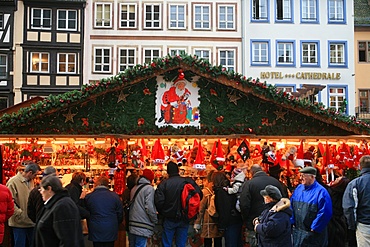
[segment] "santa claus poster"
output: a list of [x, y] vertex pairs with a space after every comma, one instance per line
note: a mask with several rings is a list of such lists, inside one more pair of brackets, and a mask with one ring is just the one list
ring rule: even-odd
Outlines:
[[200, 128], [200, 119], [198, 94], [199, 88], [195, 82], [190, 82], [183, 78], [168, 82], [164, 81], [163, 78], [159, 77], [157, 82], [156, 103], [156, 125], [159, 127], [170, 125], [174, 127], [194, 126]]

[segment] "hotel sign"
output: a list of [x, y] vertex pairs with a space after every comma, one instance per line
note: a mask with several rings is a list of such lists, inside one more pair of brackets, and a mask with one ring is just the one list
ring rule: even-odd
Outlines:
[[283, 72], [261, 72], [260, 75], [260, 79], [281, 79], [292, 78], [308, 80], [337, 80], [341, 79], [341, 73], [335, 73], [315, 72], [305, 72], [287, 73], [283, 74]]

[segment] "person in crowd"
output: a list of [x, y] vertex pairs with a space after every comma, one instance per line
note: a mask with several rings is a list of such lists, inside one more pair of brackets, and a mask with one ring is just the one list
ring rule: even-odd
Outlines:
[[79, 209], [81, 219], [86, 219], [89, 217], [89, 213], [86, 209], [85, 207], [85, 203], [84, 199], [86, 195], [86, 190], [83, 190], [83, 186], [85, 185], [86, 181], [86, 175], [82, 172], [78, 171], [73, 173], [71, 182], [65, 187], [67, 190], [71, 198], [76, 204]]
[[[213, 187], [212, 176], [213, 172], [212, 171], [208, 173], [206, 178], [203, 182], [204, 189], [202, 190], [203, 196], [200, 206], [200, 210], [197, 218], [194, 223], [194, 228], [196, 231], [200, 231], [200, 235], [204, 240], [204, 247], [222, 247], [222, 239], [223, 233], [218, 230], [217, 223], [217, 219], [210, 216], [207, 210], [210, 203], [211, 198], [214, 194]], [[212, 244], [213, 241], [213, 246]]]
[[348, 246], [349, 233], [346, 220], [343, 211], [342, 203], [343, 197], [344, 192], [349, 182], [349, 179], [343, 176], [340, 176], [330, 183], [329, 192], [332, 200], [333, 210], [333, 214], [332, 218], [329, 223], [328, 228], [328, 247], [343, 247]]
[[40, 169], [39, 165], [33, 162], [28, 162], [24, 170], [17, 173], [14, 177], [10, 178], [6, 185], [9, 189], [11, 191], [14, 202], [14, 214], [10, 218], [8, 222], [9, 226], [13, 229], [14, 245], [16, 247], [26, 247], [32, 246], [33, 240], [34, 222], [28, 217], [27, 212], [27, 207], [29, 195], [31, 190], [35, 187], [34, 183], [34, 179], [37, 175]]
[[[144, 169], [142, 174], [138, 181], [136, 186], [131, 190], [131, 197], [132, 199], [138, 190], [138, 192], [132, 204], [130, 208], [129, 219], [129, 231], [132, 236], [130, 240], [134, 242], [132, 244], [130, 241], [130, 246], [141, 247], [145, 247], [147, 243], [147, 239], [153, 235], [154, 226], [158, 222], [157, 213], [156, 209], [154, 205], [154, 197], [155, 191], [151, 184], [154, 178], [154, 172], [149, 169]], [[142, 187], [143, 187], [139, 192], [138, 189]]]
[[123, 219], [123, 209], [121, 201], [119, 197], [116, 193], [109, 190], [109, 181], [108, 177], [99, 176], [95, 183], [94, 191], [86, 195], [85, 200], [86, 204], [86, 208], [89, 212], [90, 216], [87, 222], [89, 231], [88, 239], [93, 242], [93, 247], [114, 247], [114, 243], [118, 237], [118, 231], [119, 225]]
[[45, 205], [36, 224], [35, 239], [35, 246], [40, 247], [60, 246], [77, 247], [83, 247], [84, 245], [79, 211], [75, 203], [69, 196], [67, 190], [63, 188], [62, 184], [59, 178], [55, 176], [47, 176], [42, 179], [40, 187], [40, 192], [45, 203]]
[[7, 187], [1, 184], [0, 185], [0, 247], [2, 247], [2, 245], [4, 237], [5, 224], [9, 218], [13, 215], [14, 211], [14, 204], [11, 192], [10, 191]]
[[283, 198], [287, 198], [291, 197], [289, 195], [290, 191], [288, 189], [287, 185], [283, 184], [285, 183], [281, 181], [281, 172], [285, 170], [278, 164], [270, 167], [269, 166], [268, 173], [271, 177], [272, 177], [276, 178], [280, 183], [282, 187], [282, 196]]
[[229, 186], [229, 180], [224, 172], [214, 172], [212, 176], [213, 188], [215, 195], [215, 204], [218, 215], [217, 224], [218, 222], [218, 230], [224, 234], [225, 242], [225, 247], [242, 247], [242, 221], [240, 213], [237, 211], [236, 206], [237, 197], [236, 194], [228, 194], [223, 188]]
[[[44, 205], [44, 203], [41, 195], [39, 191], [40, 185], [38, 185], [32, 189], [29, 195], [27, 207], [27, 213], [29, 218], [35, 223]], [[50, 175], [56, 175], [56, 170], [53, 166], [49, 166], [44, 169], [43, 173], [43, 177]]]
[[265, 204], [265, 208], [261, 215], [253, 221], [254, 229], [257, 234], [258, 238], [258, 246], [285, 247], [292, 247], [291, 230], [290, 218], [292, 215], [292, 211], [290, 207], [290, 202], [288, 198], [282, 198], [280, 190], [276, 187], [271, 185], [267, 185], [264, 190], [261, 190], [260, 194], [263, 196]]
[[293, 226], [293, 245], [296, 247], [306, 246], [315, 247], [323, 247], [328, 245], [328, 238], [327, 227], [332, 215], [332, 202], [328, 191], [315, 180], [317, 170], [313, 167], [308, 166], [298, 171], [301, 175], [302, 181], [294, 191], [291, 198], [291, 207], [293, 211], [293, 214], [291, 218], [291, 223]]
[[162, 241], [163, 247], [171, 247], [174, 236], [176, 236], [176, 247], [185, 247], [189, 225], [189, 221], [183, 218], [182, 214], [181, 205], [181, 198], [180, 196], [184, 185], [186, 181], [192, 184], [202, 199], [202, 193], [199, 187], [194, 180], [180, 177], [179, 173], [179, 169], [176, 163], [171, 160], [167, 165], [167, 172], [169, 176], [168, 178], [163, 180], [158, 186], [155, 192], [155, 205], [161, 217], [163, 217], [163, 228]]
[[[127, 186], [122, 195], [122, 201], [123, 205], [128, 205], [128, 204], [130, 201], [130, 193], [131, 189], [137, 184], [138, 177], [139, 178], [137, 174], [132, 174], [127, 177]], [[130, 241], [131, 237], [129, 232], [128, 217], [128, 212], [124, 212], [125, 214], [124, 224], [125, 228], [128, 233], [128, 238], [130, 243]], [[125, 210], [125, 207], [124, 208]]]
[[248, 180], [243, 184], [241, 193], [239, 201], [240, 201], [240, 207], [242, 216], [246, 229], [245, 235], [246, 239], [246, 243], [253, 247], [257, 246], [257, 242], [256, 235], [254, 231], [253, 220], [261, 214], [263, 210], [264, 200], [262, 196], [260, 195], [260, 191], [264, 189], [268, 185], [272, 185], [276, 187], [281, 191], [283, 191], [282, 187], [279, 181], [274, 178], [269, 176], [263, 171], [261, 166], [257, 164], [253, 164], [250, 170], [253, 179]]
[[360, 177], [356, 178], [349, 183], [344, 192], [342, 204], [344, 213], [350, 230], [356, 231], [356, 235], [357, 245], [360, 247], [370, 246], [370, 180], [370, 155], [365, 155], [360, 158], [360, 166], [361, 170]]

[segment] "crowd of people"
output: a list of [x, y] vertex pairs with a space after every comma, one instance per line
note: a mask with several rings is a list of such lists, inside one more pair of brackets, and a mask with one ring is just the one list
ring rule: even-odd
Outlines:
[[[85, 246], [85, 235], [94, 247], [113, 247], [118, 237], [120, 225], [126, 228], [130, 247], [152, 246], [177, 247], [193, 246], [216, 247], [272, 246], [291, 247], [314, 246], [321, 247], [330, 246], [341, 247], [370, 246], [370, 155], [365, 155], [360, 160], [361, 175], [351, 181], [343, 174], [339, 174], [328, 184], [324, 182], [318, 169], [312, 166], [307, 166], [297, 171], [299, 178], [297, 183], [287, 180], [276, 167], [264, 167], [256, 164], [246, 168], [236, 168], [230, 173], [223, 171], [211, 171], [200, 181], [180, 176], [179, 165], [173, 161], [167, 162], [167, 175], [163, 180], [156, 179], [155, 173], [149, 169], [137, 171], [128, 176], [126, 189], [121, 196], [109, 189], [109, 176], [102, 174], [94, 179], [94, 189], [88, 192], [84, 189], [87, 180], [84, 172], [78, 171], [74, 172], [69, 185], [63, 186], [55, 168], [50, 166], [43, 170], [40, 184], [36, 185], [34, 179], [42, 171], [37, 164], [30, 162], [4, 185], [0, 185], [0, 247], [3, 240], [5, 224], [9, 225], [12, 235], [12, 246], [18, 247], [69, 246]], [[184, 206], [181, 197], [185, 184], [190, 184], [194, 194], [199, 196], [199, 210], [195, 217], [190, 219], [184, 215]], [[85, 221], [88, 232], [83, 231]]]

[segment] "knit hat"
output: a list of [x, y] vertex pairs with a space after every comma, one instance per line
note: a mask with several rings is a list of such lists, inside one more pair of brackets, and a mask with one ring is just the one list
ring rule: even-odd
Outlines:
[[170, 161], [167, 165], [167, 172], [170, 177], [174, 175], [178, 175], [179, 174], [179, 170], [178, 165], [174, 162]]
[[262, 196], [268, 196], [275, 200], [279, 201], [282, 197], [281, 193], [278, 188], [272, 185], [267, 185], [264, 190], [261, 190], [260, 193]]
[[233, 179], [234, 177], [242, 172], [242, 169], [240, 168], [235, 168], [232, 172], [231, 178], [232, 177]]
[[144, 169], [142, 173], [142, 176], [149, 180], [149, 181], [153, 181], [154, 177], [154, 172], [152, 170], [148, 169]]
[[316, 168], [309, 166], [304, 168], [300, 170], [299, 169], [299, 173], [309, 174], [317, 176], [315, 175], [317, 175], [317, 171]]

